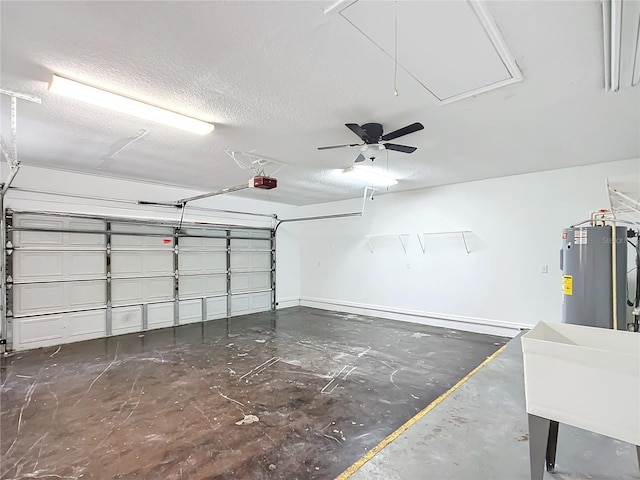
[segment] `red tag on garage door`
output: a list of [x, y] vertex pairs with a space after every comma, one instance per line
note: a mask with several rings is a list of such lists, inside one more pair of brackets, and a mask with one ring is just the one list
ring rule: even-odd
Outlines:
[[172, 240], [170, 239], [165, 239], [167, 238], [163, 239], [163, 243], [166, 244], [171, 244], [172, 242]]

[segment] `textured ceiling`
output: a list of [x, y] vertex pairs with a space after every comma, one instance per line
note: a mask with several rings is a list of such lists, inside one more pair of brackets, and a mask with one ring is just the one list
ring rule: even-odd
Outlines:
[[[399, 95], [394, 97], [394, 62], [335, 11], [323, 14], [331, 2], [1, 2], [1, 87], [40, 96], [43, 104], [18, 103], [19, 155], [23, 163], [191, 187], [208, 192], [246, 182], [252, 174], [239, 168], [222, 149], [250, 151], [290, 164], [278, 173], [279, 187], [268, 192], [269, 200], [300, 205], [359, 196], [362, 187], [340, 178], [334, 170], [351, 166], [358, 149], [316, 151], [317, 146], [359, 141], [343, 124], [381, 122], [387, 132], [419, 120], [426, 128], [397, 142], [419, 147], [413, 155], [390, 152], [373, 163], [400, 179], [396, 191], [640, 156], [640, 86], [613, 94], [604, 92], [601, 7], [599, 2], [550, 1], [489, 2], [487, 6], [524, 76], [524, 81], [446, 105], [438, 105], [423, 87], [400, 68], [397, 80]], [[216, 122], [216, 130], [204, 138], [49, 94], [46, 88], [53, 72]], [[150, 132], [105, 163], [105, 158], [145, 129]], [[399, 61], [408, 48], [426, 51], [434, 46], [417, 42], [398, 46]], [[8, 100], [2, 96], [2, 135], [8, 140]], [[265, 191], [246, 190], [235, 194], [266, 198]], [[380, 29], [393, 29], [393, 18], [380, 18]], [[402, 9], [398, 10], [398, 24], [402, 26]]]

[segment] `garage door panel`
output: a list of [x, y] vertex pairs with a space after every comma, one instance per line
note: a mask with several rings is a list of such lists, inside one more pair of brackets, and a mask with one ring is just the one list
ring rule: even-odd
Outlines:
[[67, 314], [67, 325], [68, 341], [72, 342], [104, 337], [106, 334], [106, 310], [98, 310], [87, 312], [78, 312]]
[[64, 319], [63, 315], [47, 315], [28, 318], [22, 318], [16, 324], [15, 338], [14, 341], [18, 348], [36, 348], [49, 346], [64, 343]]
[[249, 269], [249, 252], [231, 252], [230, 259], [230, 263], [232, 271], [239, 269]]
[[166, 300], [172, 299], [174, 295], [174, 291], [173, 278], [167, 277], [162, 277], [160, 278], [149, 278], [143, 280], [143, 293], [145, 301]]
[[114, 249], [122, 247], [137, 248], [142, 247], [142, 236], [130, 236], [119, 234], [111, 234], [111, 245]]
[[269, 272], [265, 272], [261, 273], [256, 273], [248, 274], [250, 281], [251, 288], [254, 289], [270, 288], [271, 284], [271, 276]]
[[[78, 247], [106, 247], [106, 234], [89, 234], [73, 233], [69, 233], [65, 235], [70, 239], [66, 243], [71, 246]], [[104, 230], [104, 227], [101, 228]]]
[[148, 312], [147, 324], [149, 329], [153, 329], [169, 327], [174, 325], [174, 302], [166, 302], [168, 303], [149, 304], [147, 308]]
[[204, 239], [200, 238], [192, 237], [180, 237], [179, 240], [179, 245], [181, 250], [185, 248], [202, 248]]
[[230, 245], [231, 251], [238, 250], [266, 250], [270, 249], [270, 239], [231, 239]]
[[69, 265], [68, 270], [65, 275], [72, 277], [98, 277], [106, 274], [106, 252], [65, 252], [64, 257], [65, 257], [64, 266]]
[[[113, 223], [111, 227], [112, 236], [111, 237], [111, 243], [113, 247], [143, 248], [148, 247], [173, 249], [173, 229], [165, 227], [159, 227], [131, 224], [133, 225]], [[136, 233], [136, 235], [128, 235], [117, 232], [127, 232]], [[154, 236], [146, 236], [142, 234], [151, 234]]]
[[230, 241], [230, 245], [231, 251], [236, 250], [240, 250], [247, 249], [251, 248], [251, 240], [247, 239], [242, 239], [232, 238]]
[[[104, 246], [106, 245], [106, 234], [69, 233], [65, 234], [67, 240], [66, 243], [73, 246], [83, 246], [87, 247]], [[68, 228], [74, 230], [99, 231], [106, 231], [106, 224], [102, 221], [80, 220], [75, 220], [71, 219], [68, 223]]]
[[14, 286], [14, 314], [21, 315], [38, 314], [52, 311], [71, 310], [104, 306], [106, 301], [106, 286], [104, 280], [94, 281], [23, 284]]
[[206, 299], [207, 311], [207, 320], [211, 320], [216, 319], [223, 318], [227, 316], [227, 299], [226, 295], [222, 297], [215, 297]]
[[[226, 238], [217, 238], [195, 237], [180, 237], [179, 244], [181, 249], [202, 249], [221, 250], [226, 251]], [[197, 235], [201, 235], [204, 233], [200, 231], [187, 231], [187, 233], [191, 233]]]
[[[57, 232], [18, 231], [14, 235], [14, 241], [16, 245], [23, 246], [63, 245], [63, 233]], [[64, 226], [61, 219], [48, 219], [36, 216], [17, 216], [14, 221], [14, 226], [24, 228], [48, 229], [53, 230], [61, 230]]]
[[271, 257], [270, 252], [231, 252], [231, 271], [236, 270], [269, 269], [271, 265]]
[[143, 301], [142, 286], [142, 279], [114, 279], [111, 283], [112, 302], [116, 303], [120, 303], [127, 302], [125, 303], [141, 302]]
[[63, 269], [63, 252], [16, 251], [14, 259], [14, 280], [18, 281], [23, 280], [35, 280], [41, 278], [62, 279], [64, 274]]
[[160, 274], [168, 273], [172, 275], [174, 268], [173, 259], [174, 261], [174, 253], [170, 251], [171, 252], [145, 252], [143, 255], [143, 266], [145, 273]]
[[87, 279], [104, 277], [106, 270], [106, 252], [40, 251], [23, 251], [17, 250], [14, 255], [14, 281], [63, 280]]
[[112, 310], [112, 334], [115, 335], [137, 332], [142, 330], [142, 308], [139, 306], [132, 306], [130, 307], [114, 307]]
[[173, 298], [173, 279], [170, 277], [159, 277], [157, 278], [146, 278], [116, 279], [112, 280], [112, 301], [115, 303], [141, 303], [150, 301], [165, 300], [169, 300]]
[[206, 253], [201, 255], [203, 267], [205, 271], [226, 271], [227, 268], [226, 263], [226, 252], [217, 252], [215, 253]]
[[203, 269], [202, 258], [201, 254], [197, 253], [187, 253], [181, 252], [179, 256], [179, 269], [180, 273], [200, 273]]
[[240, 315], [249, 312], [249, 300], [248, 295], [235, 295], [231, 297], [231, 315]]
[[270, 252], [253, 252], [249, 254], [250, 268], [255, 269], [269, 269], [271, 266], [271, 256]]
[[142, 253], [138, 252], [112, 252], [111, 265], [111, 271], [113, 275], [124, 274], [135, 274], [142, 275]]
[[264, 229], [231, 229], [231, 237], [236, 236], [253, 238], [258, 239], [270, 239], [271, 234], [270, 230]]
[[138, 235], [132, 235], [118, 234], [112, 232], [111, 241], [112, 247], [117, 248], [143, 249], [146, 248], [160, 248], [170, 250], [172, 250], [174, 245], [174, 238], [172, 232], [165, 235], [147, 237]]
[[226, 271], [226, 252], [202, 253], [186, 252], [182, 251], [179, 255], [179, 271], [182, 273], [200, 273]]
[[189, 300], [185, 301], [180, 301], [179, 306], [179, 324], [186, 324], [200, 322], [202, 321], [202, 305], [201, 300]]
[[52, 283], [50, 284], [40, 284], [18, 285], [14, 285], [14, 314], [19, 315], [24, 315], [40, 313], [48, 311], [63, 310], [64, 304], [64, 283]]
[[180, 278], [179, 287], [181, 297], [214, 295], [217, 294], [226, 293], [226, 274], [205, 276], [203, 275], [193, 276], [184, 276]]
[[233, 316], [266, 311], [270, 309], [271, 297], [271, 292], [262, 292], [257, 293], [238, 295], [233, 295], [231, 298], [231, 315]]
[[182, 297], [194, 296], [198, 296], [203, 294], [203, 278], [199, 276], [195, 276], [191, 277], [181, 277], [179, 284], [179, 295]]
[[[22, 214], [15, 217], [13, 224], [18, 227], [25, 228], [31, 228], [55, 230], [59, 230], [64, 228], [64, 221], [62, 217], [55, 217], [39, 215], [22, 215]], [[56, 231], [51, 233], [57, 233]]]
[[202, 246], [206, 248], [213, 249], [217, 249], [226, 250], [226, 238], [219, 239], [217, 238], [202, 238]]
[[133, 232], [137, 234], [143, 234], [141, 233], [152, 234], [161, 233], [172, 234], [173, 230], [171, 227], [152, 225], [141, 223], [125, 223], [114, 221], [116, 222], [112, 223], [111, 230], [114, 232]]
[[271, 292], [260, 292], [262, 293], [251, 294], [249, 295], [250, 299], [250, 306], [253, 312], [258, 312], [262, 311], [269, 310], [271, 301]]
[[[56, 232], [41, 232], [19, 231], [14, 234], [15, 245], [24, 246], [59, 246], [63, 244], [63, 234]], [[34, 228], [41, 228], [43, 227], [37, 226]]]
[[[15, 245], [26, 246], [64, 245], [90, 247], [105, 245], [106, 238], [104, 234], [100, 233], [89, 233], [56, 232], [16, 231], [14, 237]], [[45, 217], [37, 215], [18, 215], [14, 221], [14, 226], [22, 228], [30, 228], [56, 230], [87, 230], [97, 232], [101, 232], [105, 231], [105, 222], [100, 220]]]
[[271, 277], [269, 272], [259, 272], [255, 273], [240, 273], [232, 274], [231, 279], [231, 291], [243, 291], [270, 288]]
[[73, 282], [65, 284], [65, 286], [68, 291], [68, 297], [69, 299], [68, 306], [72, 309], [84, 307], [95, 307], [105, 305], [106, 301], [106, 281], [87, 281], [83, 282]]
[[250, 289], [250, 280], [248, 275], [238, 274], [232, 274], [231, 279], [231, 291], [245, 291]]
[[173, 272], [173, 252], [155, 252], [112, 252], [111, 265], [111, 270], [113, 275], [134, 275], [163, 274], [171, 275]]
[[106, 222], [100, 219], [80, 218], [66, 217], [62, 217], [63, 222], [66, 229], [79, 230], [104, 231], [106, 228]]
[[37, 348], [104, 337], [106, 333], [105, 327], [106, 321], [106, 310], [98, 310], [94, 311], [35, 316], [21, 319], [17, 325], [14, 346], [19, 349]]
[[221, 275], [213, 275], [204, 277], [203, 283], [204, 285], [204, 294], [209, 295], [215, 294], [226, 293], [227, 284], [226, 277], [226, 273]]

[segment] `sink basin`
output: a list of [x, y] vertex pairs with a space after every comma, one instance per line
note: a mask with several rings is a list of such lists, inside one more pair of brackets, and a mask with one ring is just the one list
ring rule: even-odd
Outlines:
[[539, 322], [536, 327], [522, 337], [526, 403], [527, 413], [587, 430], [640, 446], [640, 333], [613, 330], [576, 325]]

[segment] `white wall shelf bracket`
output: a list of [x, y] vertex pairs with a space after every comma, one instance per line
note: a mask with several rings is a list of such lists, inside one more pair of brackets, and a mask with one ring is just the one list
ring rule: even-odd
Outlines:
[[365, 238], [370, 249], [371, 253], [374, 253], [374, 249], [371, 240], [377, 238], [398, 238], [405, 254], [407, 253], [407, 247], [409, 238], [411, 234], [407, 233], [401, 233], [399, 234], [384, 234], [366, 235]]
[[473, 233], [467, 229], [462, 231], [457, 231], [435, 232], [425, 232], [417, 234], [418, 240], [423, 253], [426, 253], [426, 236], [445, 235], [460, 235], [463, 242], [466, 253], [469, 254], [470, 252], [466, 235]]

